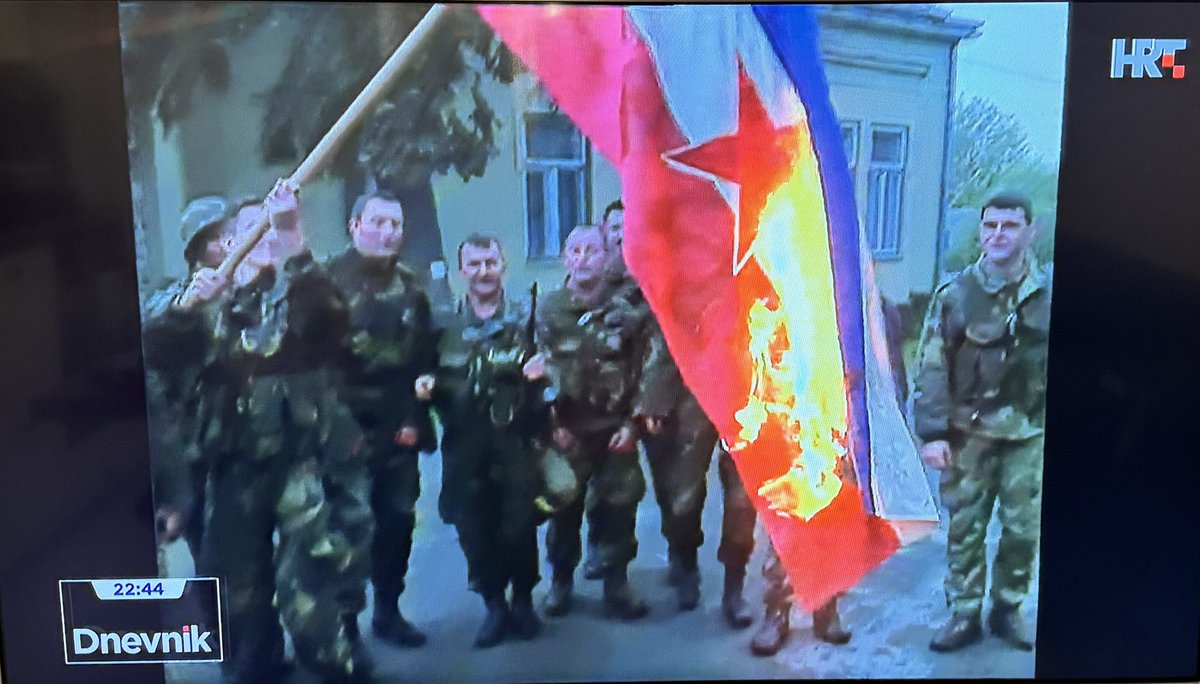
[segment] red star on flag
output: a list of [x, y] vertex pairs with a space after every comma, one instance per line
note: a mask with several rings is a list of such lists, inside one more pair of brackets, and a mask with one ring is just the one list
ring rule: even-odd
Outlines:
[[796, 143], [799, 132], [796, 124], [778, 128], [771, 119], [753, 82], [739, 57], [738, 66], [738, 114], [737, 129], [730, 134], [664, 153], [664, 159], [682, 171], [736, 184], [740, 191], [735, 223], [733, 251], [733, 271], [735, 275], [745, 266], [758, 230], [759, 218], [769, 196], [790, 174], [797, 155]]

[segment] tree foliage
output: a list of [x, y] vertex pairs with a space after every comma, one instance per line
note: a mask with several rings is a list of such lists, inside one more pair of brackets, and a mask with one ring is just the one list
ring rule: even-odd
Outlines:
[[987, 99], [975, 97], [965, 101], [959, 100], [955, 106], [952, 143], [953, 150], [950, 201], [951, 207], [978, 207], [990, 196], [1001, 190], [1017, 190], [1029, 195], [1036, 205], [1055, 202], [1058, 170], [1044, 161], [1031, 149], [1025, 129], [1014, 115], [1004, 112]]
[[[361, 131], [353, 160], [343, 157], [343, 163], [359, 163], [370, 177], [385, 185], [411, 186], [428, 181], [431, 174], [455, 171], [464, 179], [482, 175], [494, 148], [499, 123], [483, 92], [485, 74], [507, 84], [513, 80], [516, 60], [474, 12], [457, 7], [435, 27], [436, 34], [417, 52], [398, 83]], [[431, 7], [425, 4], [382, 6], [352, 4], [321, 6], [310, 31], [296, 35], [287, 66], [270, 92], [264, 116], [263, 151], [267, 162], [294, 162], [314, 146], [386, 59]]]
[[121, 3], [119, 8], [123, 46], [122, 55], [127, 107], [132, 113], [152, 109], [166, 132], [190, 113], [194, 96], [202, 82], [215, 92], [223, 92], [229, 87], [231, 71], [228, 49], [265, 21], [271, 12], [266, 3], [157, 2]]
[[[263, 162], [296, 164], [309, 152], [431, 6], [427, 4], [379, 5], [358, 3], [309, 5], [295, 4], [189, 2], [123, 4], [121, 10], [127, 97], [131, 112], [152, 108], [166, 130], [188, 115], [201, 82], [217, 93], [227, 89], [230, 79], [230, 48], [260, 29], [274, 29], [283, 21], [299, 18], [303, 27], [289, 43], [286, 66], [265, 97], [260, 151]], [[375, 180], [392, 185], [415, 185], [428, 181], [431, 174], [455, 171], [465, 179], [482, 174], [494, 149], [498, 123], [482, 91], [485, 75], [509, 84], [520, 66], [489, 28], [470, 8], [455, 8], [433, 29], [436, 33], [408, 65], [400, 82], [335, 163], [335, 171], [345, 173], [358, 164]], [[271, 36], [269, 30], [254, 35]]]

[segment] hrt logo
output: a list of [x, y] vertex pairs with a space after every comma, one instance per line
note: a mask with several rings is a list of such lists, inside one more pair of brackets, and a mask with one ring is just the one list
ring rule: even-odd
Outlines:
[[1188, 44], [1187, 39], [1138, 39], [1129, 41], [1132, 45], [1127, 48], [1127, 39], [1113, 39], [1112, 44], [1111, 70], [1110, 74], [1113, 79], [1125, 78], [1125, 66], [1130, 67], [1128, 76], [1137, 79], [1145, 76], [1156, 79], [1164, 77], [1160, 67], [1164, 70], [1169, 70], [1171, 79], [1182, 79], [1186, 70], [1184, 65], [1178, 64], [1176, 54], [1186, 49]]

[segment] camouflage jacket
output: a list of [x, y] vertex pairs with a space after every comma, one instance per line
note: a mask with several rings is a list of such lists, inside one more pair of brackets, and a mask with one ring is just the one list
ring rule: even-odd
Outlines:
[[143, 312], [143, 353], [145, 362], [148, 426], [155, 499], [158, 505], [188, 511], [193, 506], [197, 485], [192, 479], [192, 469], [202, 458], [198, 437], [199, 418], [208, 410], [212, 387], [205, 387], [200, 378], [203, 372], [205, 329], [213, 326], [220, 299], [199, 307], [195, 315], [176, 318], [171, 305], [186, 288], [190, 278], [184, 278], [160, 289], [147, 298]]
[[645, 395], [643, 384], [648, 345], [647, 334], [654, 324], [649, 308], [640, 294], [619, 283], [610, 282], [594, 306], [587, 306], [577, 301], [566, 286], [549, 293], [538, 308], [537, 346], [548, 358], [547, 368], [556, 413], [564, 426], [578, 434], [589, 434], [633, 425], [633, 418]]
[[634, 398], [633, 411], [635, 415], [661, 418], [672, 414], [684, 398], [691, 394], [685, 385], [680, 372], [670, 352], [660, 326], [650, 309], [643, 292], [631, 276], [625, 275], [618, 280], [618, 293], [647, 316], [648, 320], [643, 333], [640, 383]]
[[530, 312], [527, 302], [505, 299], [491, 319], [480, 319], [464, 296], [452, 312], [439, 321], [438, 363], [434, 399], [434, 404], [447, 429], [478, 427], [478, 422], [485, 419], [498, 428], [517, 422], [528, 405], [534, 389], [524, 380], [522, 368], [534, 350], [528, 331]]
[[251, 458], [262, 458], [281, 451], [289, 425], [316, 433], [322, 452], [346, 455], [360, 435], [340, 399], [336, 362], [344, 356], [349, 323], [346, 302], [320, 267], [307, 252], [290, 259], [279, 272], [265, 269], [256, 280], [227, 294], [221, 302], [210, 326], [201, 308], [186, 312], [171, 310], [168, 324], [184, 337], [195, 336], [176, 350], [174, 364], [202, 363], [201, 380], [213, 389], [211, 409], [199, 417], [201, 446], [210, 453], [232, 453]]
[[395, 258], [365, 257], [352, 246], [328, 261], [329, 276], [343, 294], [349, 306], [350, 328], [350, 351], [344, 366], [348, 402], [366, 428], [381, 425], [385, 429], [394, 430], [406, 425], [417, 427], [427, 442], [433, 437], [432, 427], [428, 422], [428, 412], [415, 400], [413, 386], [417, 377], [434, 370], [436, 361], [436, 339], [432, 325], [429, 300], [419, 285], [417, 275]]
[[979, 260], [938, 288], [931, 301], [920, 348], [913, 395], [914, 430], [925, 441], [943, 438], [953, 430], [1001, 439], [1020, 440], [1043, 433], [1051, 284], [1051, 269], [1042, 267], [1030, 258], [1028, 271], [1020, 281], [1010, 284], [987, 275]]

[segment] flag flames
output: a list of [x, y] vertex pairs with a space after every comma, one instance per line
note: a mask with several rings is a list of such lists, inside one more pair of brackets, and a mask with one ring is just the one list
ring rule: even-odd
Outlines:
[[747, 320], [752, 368], [751, 390], [746, 405], [734, 415], [741, 429], [731, 448], [745, 458], [755, 458], [755, 450], [782, 443], [795, 450], [787, 472], [766, 481], [758, 490], [775, 512], [807, 521], [831, 503], [842, 487], [838, 463], [848, 452], [848, 403], [836, 310], [830, 243], [819, 169], [807, 127], [796, 126], [788, 145], [794, 153], [790, 174], [768, 197], [758, 219], [758, 231], [750, 252], [775, 291], [774, 298], [758, 298], [751, 304]]

